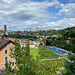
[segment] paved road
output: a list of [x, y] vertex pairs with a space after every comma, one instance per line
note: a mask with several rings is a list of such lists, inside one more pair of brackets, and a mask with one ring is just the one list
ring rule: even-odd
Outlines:
[[53, 58], [51, 59], [42, 59], [39, 61], [51, 60], [61, 59], [59, 58]]

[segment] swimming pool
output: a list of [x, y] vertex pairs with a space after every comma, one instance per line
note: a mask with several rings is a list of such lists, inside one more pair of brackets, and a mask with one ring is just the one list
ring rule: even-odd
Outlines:
[[50, 49], [58, 53], [62, 54], [69, 53], [67, 52], [66, 52], [54, 47], [50, 47]]

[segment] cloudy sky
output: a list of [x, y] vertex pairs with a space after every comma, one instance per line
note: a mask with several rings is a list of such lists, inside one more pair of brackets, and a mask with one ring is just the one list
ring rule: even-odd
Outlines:
[[6, 25], [7, 25], [8, 30], [30, 30], [45, 29], [63, 29], [69, 27], [75, 26], [75, 0], [0, 0], [0, 30], [3, 30], [3, 26]]

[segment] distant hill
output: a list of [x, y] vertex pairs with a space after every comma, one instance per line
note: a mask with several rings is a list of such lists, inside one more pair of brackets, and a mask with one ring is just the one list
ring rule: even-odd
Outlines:
[[67, 32], [74, 31], [75, 31], [75, 27], [70, 27], [65, 29], [59, 30], [50, 30], [52, 29], [46, 30], [38, 30], [33, 33], [37, 33], [38, 35], [45, 36], [57, 35], [55, 34], [60, 35], [61, 35]]
[[[65, 29], [59, 30], [51, 30], [53, 29], [46, 30], [42, 30], [30, 31], [14, 31], [12, 32], [14, 33], [10, 32], [7, 34], [9, 35], [12, 37], [16, 36], [15, 37], [19, 36], [22, 37], [27, 37], [25, 36], [29, 37], [27, 36], [31, 37], [42, 36], [46, 36], [59, 35], [64, 35], [65, 33], [65, 35], [71, 32], [75, 34], [75, 27], [70, 27]], [[0, 35], [1, 33], [4, 34], [5, 34], [3, 31], [3, 33], [1, 31]], [[8, 35], [6, 35], [6, 36], [7, 36]], [[11, 36], [11, 35], [12, 35], [13, 36]], [[4, 37], [5, 37], [5, 36], [4, 35]]]
[[73, 27], [65, 29], [66, 33], [65, 31], [63, 35], [67, 37], [74, 38], [75, 38], [75, 27]]

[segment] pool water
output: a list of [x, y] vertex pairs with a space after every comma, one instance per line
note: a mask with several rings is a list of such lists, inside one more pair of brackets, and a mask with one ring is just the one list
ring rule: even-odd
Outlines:
[[52, 49], [52, 50], [61, 54], [64, 54], [68, 52], [66, 52], [61, 50], [53, 47], [49, 48]]

